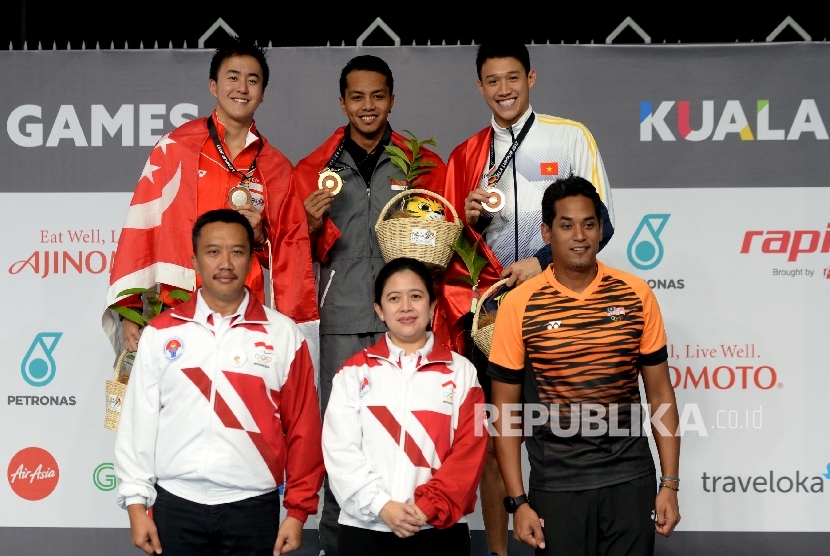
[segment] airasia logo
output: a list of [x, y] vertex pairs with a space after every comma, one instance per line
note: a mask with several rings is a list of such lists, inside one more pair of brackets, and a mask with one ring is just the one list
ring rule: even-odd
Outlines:
[[32, 501], [40, 500], [49, 496], [56, 488], [59, 478], [59, 470], [57, 462], [49, 452], [41, 448], [35, 447], [27, 447], [15, 454], [9, 464], [7, 474], [10, 487], [21, 498]]
[[721, 390], [738, 389], [744, 390], [751, 389], [769, 390], [775, 387], [783, 389], [783, 384], [778, 382], [777, 372], [773, 367], [766, 365], [756, 367], [747, 365], [731, 366], [721, 365], [711, 369], [707, 366], [697, 369], [691, 366], [687, 366], [682, 371], [679, 367], [669, 366], [672, 377], [672, 385], [674, 389], [717, 389]]
[[793, 231], [783, 230], [772, 230], [768, 231], [758, 230], [746, 231], [740, 252], [744, 254], [749, 253], [753, 248], [757, 249], [760, 245], [760, 252], [768, 254], [788, 254], [787, 260], [791, 262], [796, 261], [800, 254], [813, 253], [817, 252], [826, 253], [830, 252], [830, 222], [822, 237], [822, 230], [797, 230]]

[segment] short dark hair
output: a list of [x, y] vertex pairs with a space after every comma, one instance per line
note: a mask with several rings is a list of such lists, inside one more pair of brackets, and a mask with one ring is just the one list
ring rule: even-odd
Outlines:
[[555, 206], [556, 201], [567, 197], [583, 195], [592, 201], [598, 222], [602, 222], [601, 213], [602, 202], [596, 188], [587, 180], [581, 177], [572, 174], [566, 178], [558, 180], [547, 187], [543, 195], [542, 204], [542, 221], [551, 228], [556, 215]]
[[199, 217], [194, 224], [192, 232], [192, 242], [194, 255], [197, 251], [197, 247], [201, 232], [204, 226], [213, 223], [225, 223], [238, 224], [244, 227], [247, 235], [250, 253], [254, 243], [254, 234], [252, 226], [245, 216], [234, 210], [228, 209], [219, 209], [206, 212]]
[[223, 62], [227, 59], [236, 56], [250, 56], [257, 60], [261, 67], [262, 71], [262, 85], [264, 90], [267, 87], [270, 73], [265, 54], [267, 49], [263, 47], [259, 47], [256, 41], [251, 41], [238, 37], [234, 37], [229, 39], [224, 45], [216, 49], [211, 61], [210, 68], [210, 79], [214, 81], [218, 81], [218, 72]]
[[380, 58], [372, 55], [362, 55], [353, 58], [344, 66], [341, 72], [339, 84], [340, 90], [340, 97], [344, 98], [347, 85], [347, 77], [351, 72], [358, 71], [370, 71], [378, 73], [385, 76], [390, 95], [393, 93], [393, 86], [394, 82], [391, 70], [386, 62]]
[[487, 60], [495, 58], [514, 58], [518, 60], [528, 74], [531, 68], [529, 52], [526, 46], [519, 41], [496, 41], [492, 42], [484, 42], [478, 47], [476, 59], [476, 63], [477, 73], [479, 80], [482, 78], [481, 73], [483, 65]]
[[420, 277], [424, 284], [429, 298], [430, 303], [436, 299], [432, 276], [429, 270], [425, 264], [415, 259], [409, 258], [397, 258], [388, 262], [380, 271], [375, 281], [374, 290], [374, 303], [381, 305], [383, 290], [389, 279], [394, 275], [400, 272], [407, 271], [411, 271]]

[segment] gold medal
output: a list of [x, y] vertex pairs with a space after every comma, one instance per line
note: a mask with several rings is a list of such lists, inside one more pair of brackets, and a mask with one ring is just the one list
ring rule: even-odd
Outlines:
[[486, 211], [492, 213], [499, 212], [504, 207], [505, 201], [504, 194], [496, 188], [491, 187], [484, 190], [488, 197], [484, 203], [482, 203], [482, 208]]
[[327, 169], [320, 173], [318, 180], [318, 189], [326, 189], [332, 193], [332, 195], [337, 195], [341, 190], [343, 183], [342, 178], [335, 172]]
[[250, 204], [252, 197], [250, 191], [246, 185], [241, 184], [231, 189], [228, 194], [228, 204], [233, 209], [237, 209], [246, 204]]

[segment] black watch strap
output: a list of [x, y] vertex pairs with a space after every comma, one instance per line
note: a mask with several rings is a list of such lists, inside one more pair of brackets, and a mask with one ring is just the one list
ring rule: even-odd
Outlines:
[[514, 514], [520, 506], [528, 502], [528, 498], [526, 494], [521, 495], [516, 497], [508, 497], [510, 496], [504, 498], [504, 506], [506, 511], [511, 514]]

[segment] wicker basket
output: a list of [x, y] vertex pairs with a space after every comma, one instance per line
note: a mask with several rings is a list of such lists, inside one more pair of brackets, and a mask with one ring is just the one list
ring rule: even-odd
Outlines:
[[[420, 189], [409, 189], [401, 192], [391, 199], [380, 213], [375, 229], [384, 260], [388, 262], [396, 258], [405, 257], [417, 259], [430, 267], [445, 270], [454, 252], [453, 246], [458, 239], [463, 227], [454, 208], [446, 199], [431, 191]], [[405, 196], [414, 194], [424, 194], [435, 198], [443, 203], [452, 212], [453, 222], [412, 218], [399, 218], [383, 220], [394, 204]]]
[[479, 315], [486, 299], [495, 292], [498, 288], [507, 283], [508, 279], [501, 279], [485, 291], [478, 301], [475, 313], [473, 319], [471, 334], [475, 344], [483, 353], [489, 357], [491, 348], [494, 328], [494, 323], [479, 329], [478, 326]]
[[129, 378], [130, 371], [126, 369], [127, 356], [129, 352], [124, 350], [120, 355], [114, 368], [114, 373], [113, 380], [106, 380], [106, 392], [105, 401], [106, 405], [105, 428], [115, 431], [117, 430], [121, 414], [122, 406]]

